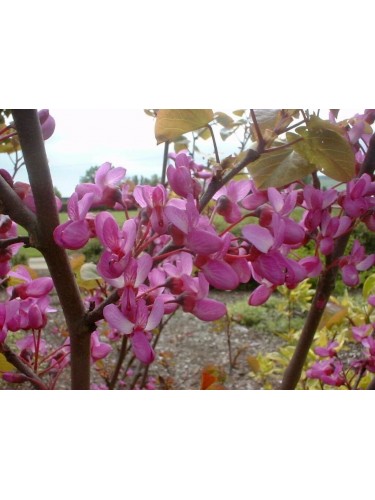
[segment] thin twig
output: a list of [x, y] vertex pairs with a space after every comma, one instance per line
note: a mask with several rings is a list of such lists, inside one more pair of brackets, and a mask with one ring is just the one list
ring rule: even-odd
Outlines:
[[18, 369], [18, 371], [28, 377], [29, 381], [38, 389], [42, 389], [47, 390], [47, 386], [44, 383], [42, 379], [35, 374], [33, 370], [20, 359], [11, 349], [5, 342], [0, 345], [0, 351], [5, 357], [8, 362]]

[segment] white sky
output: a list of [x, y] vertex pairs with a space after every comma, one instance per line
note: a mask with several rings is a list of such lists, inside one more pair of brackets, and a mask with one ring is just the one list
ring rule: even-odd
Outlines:
[[[150, 177], [154, 173], [161, 175], [164, 148], [163, 144], [157, 145], [154, 133], [154, 119], [146, 115], [143, 109], [81, 110], [55, 109], [50, 107], [50, 114], [55, 118], [56, 126], [53, 136], [45, 142], [46, 149], [54, 184], [59, 190], [63, 196], [70, 196], [81, 178], [89, 167], [109, 161], [115, 166], [124, 166], [127, 170], [127, 176], [131, 177], [135, 175]], [[224, 155], [228, 155], [235, 151], [237, 144], [234, 140], [223, 143], [218, 132], [216, 138], [220, 152]], [[12, 164], [6, 154], [1, 154], [0, 159], [0, 168], [6, 168], [12, 172]], [[213, 150], [211, 140], [199, 142], [205, 154], [211, 154]], [[27, 175], [24, 167], [17, 175], [16, 180], [27, 182]]]

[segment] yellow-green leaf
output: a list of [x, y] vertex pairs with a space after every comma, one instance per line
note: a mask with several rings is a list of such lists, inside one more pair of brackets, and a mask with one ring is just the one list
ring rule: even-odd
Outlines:
[[[305, 139], [292, 145], [293, 149], [308, 161], [313, 164], [326, 175], [340, 182], [347, 182], [353, 178], [355, 174], [355, 159], [354, 152], [351, 146], [341, 134], [341, 128], [324, 121], [314, 116], [309, 124], [309, 128], [301, 127], [295, 131]], [[296, 134], [287, 134], [288, 140], [295, 139]]]
[[0, 373], [2, 372], [6, 372], [13, 371], [16, 369], [13, 365], [6, 360], [5, 356], [1, 353], [0, 354]]
[[366, 300], [371, 294], [375, 294], [375, 274], [373, 274], [366, 279], [364, 283], [362, 292], [363, 294], [363, 296]]
[[0, 153], [9, 153], [7, 154], [13, 153], [20, 150], [21, 149], [19, 141], [14, 138], [0, 144]]
[[247, 168], [253, 179], [258, 189], [266, 189], [270, 187], [282, 187], [304, 177], [314, 171], [315, 167], [312, 165], [290, 147], [286, 147], [285, 149], [263, 154], [254, 162], [249, 164]]
[[209, 128], [207, 127], [205, 127], [200, 130], [198, 134], [198, 137], [204, 140], [207, 140], [211, 138], [211, 132]]
[[233, 128], [228, 128], [224, 127], [220, 129], [220, 135], [223, 141], [224, 141], [229, 137], [235, 132], [235, 129]]
[[348, 311], [347, 307], [344, 307], [339, 304], [329, 301], [325, 309], [322, 317], [318, 327], [319, 330], [323, 328], [323, 327], [330, 328], [331, 326], [339, 324], [346, 318]]
[[155, 126], [155, 136], [158, 144], [168, 141], [173, 141], [178, 137], [184, 134], [204, 127], [214, 119], [214, 115], [212, 109], [174, 109], [170, 110], [162, 109], [158, 111]]
[[77, 283], [80, 288], [87, 290], [92, 290], [98, 288], [98, 283], [102, 282], [102, 278], [100, 276], [97, 272], [96, 265], [90, 261], [89, 263], [85, 263], [80, 267], [79, 272], [77, 276]]
[[224, 127], [228, 128], [232, 126], [234, 122], [233, 118], [231, 118], [228, 114], [221, 112], [216, 112], [214, 116], [215, 120], [221, 125]]
[[83, 264], [80, 269], [80, 275], [82, 279], [82, 280], [86, 281], [95, 280], [101, 280], [101, 276], [98, 273], [96, 264], [92, 262], [88, 262]]
[[258, 373], [260, 370], [260, 364], [257, 358], [254, 356], [249, 355], [247, 358], [247, 361], [250, 368], [254, 373]]
[[239, 110], [234, 110], [233, 113], [234, 115], [242, 117], [246, 110], [247, 109], [237, 109]]
[[188, 138], [184, 136], [181, 136], [175, 139], [173, 144], [174, 146], [175, 153], [188, 149], [188, 147], [190, 142]]

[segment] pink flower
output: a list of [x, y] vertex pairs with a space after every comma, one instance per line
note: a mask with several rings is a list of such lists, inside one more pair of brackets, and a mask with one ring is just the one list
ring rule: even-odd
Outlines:
[[345, 284], [352, 287], [357, 286], [360, 282], [358, 271], [363, 271], [368, 269], [375, 264], [375, 254], [373, 254], [366, 256], [364, 247], [356, 239], [353, 244], [352, 250], [350, 255], [342, 257], [339, 264], [341, 268], [342, 276], [343, 280]]
[[248, 300], [248, 304], [252, 306], [258, 306], [262, 305], [267, 302], [268, 298], [269, 299], [273, 292], [275, 288], [274, 286], [269, 286], [265, 284], [262, 284], [256, 288], [250, 295]]
[[43, 139], [46, 140], [48, 139], [52, 136], [55, 129], [55, 121], [53, 117], [49, 114], [49, 110], [47, 109], [43, 109], [39, 111], [38, 112], [38, 116], [42, 131]]
[[122, 167], [112, 167], [111, 163], [107, 162], [100, 166], [95, 175], [95, 183], [84, 183], [77, 186], [75, 190], [80, 200], [87, 194], [91, 192], [93, 196], [91, 200], [93, 207], [104, 205], [110, 208], [113, 208], [117, 202], [121, 202], [121, 194], [119, 185], [126, 173], [126, 169]]
[[332, 386], [341, 386], [345, 384], [345, 378], [343, 374], [343, 366], [341, 362], [335, 358], [330, 358], [330, 359], [319, 361], [314, 364], [306, 373], [307, 377], [321, 380], [322, 383]]
[[143, 298], [138, 300], [132, 312], [132, 322], [113, 304], [107, 305], [104, 309], [103, 313], [105, 318], [111, 327], [119, 331], [121, 334], [130, 335], [134, 355], [142, 362], [146, 364], [152, 363], [155, 358], [155, 354], [149, 340], [151, 331], [159, 325], [164, 313], [164, 308], [163, 301], [158, 297], [153, 304], [150, 314]]
[[241, 205], [246, 209], [251, 211], [256, 209], [268, 201], [267, 191], [263, 190], [258, 190], [252, 181], [250, 181], [251, 193], [242, 200]]
[[51, 291], [54, 286], [52, 278], [48, 277], [44, 277], [32, 279], [28, 270], [25, 266], [19, 265], [16, 271], [9, 272], [9, 276], [10, 276], [24, 282], [20, 284], [13, 287], [9, 287], [9, 291], [11, 292], [12, 298], [19, 297], [22, 299], [25, 299], [29, 297], [38, 298], [45, 296]]
[[88, 241], [92, 235], [91, 228], [89, 222], [86, 218], [89, 209], [93, 199], [93, 193], [87, 193], [79, 200], [77, 193], [73, 193], [68, 202], [67, 209], [70, 220], [56, 227], [54, 231], [54, 238], [56, 243], [61, 247], [74, 250], [82, 248]]
[[209, 283], [203, 274], [199, 272], [198, 277], [193, 277], [185, 275], [182, 276], [183, 284], [183, 291], [180, 296], [177, 297], [177, 302], [181, 304], [184, 311], [189, 312], [196, 316], [199, 319], [205, 321], [213, 321], [218, 319], [225, 315], [227, 311], [226, 306], [220, 302], [213, 299], [207, 298], [209, 291]]
[[338, 217], [331, 217], [327, 210], [322, 212], [321, 225], [321, 233], [319, 239], [319, 248], [322, 254], [327, 255], [331, 254], [334, 248], [334, 240], [344, 234], [348, 231], [352, 224], [352, 219], [346, 216]]
[[359, 179], [354, 179], [347, 184], [346, 190], [346, 194], [340, 199], [340, 203], [348, 216], [355, 218], [363, 216], [370, 208], [375, 206], [375, 202], [373, 196], [375, 193], [375, 182], [371, 182], [371, 177], [365, 173]]
[[133, 195], [137, 203], [143, 208], [147, 207], [151, 210], [150, 221], [154, 231], [159, 234], [164, 234], [167, 232], [168, 222], [164, 212], [164, 208], [167, 202], [167, 193], [163, 185], [159, 185], [155, 187], [146, 185], [144, 186], [139, 185], [135, 187]]
[[186, 204], [186, 210], [181, 209], [171, 205], [165, 206], [165, 213], [171, 223], [175, 225], [184, 235], [186, 247], [198, 254], [208, 255], [216, 252], [222, 248], [223, 242], [221, 238], [217, 235], [215, 230], [206, 217], [200, 216], [191, 194], [189, 193]]
[[335, 357], [337, 353], [336, 349], [338, 345], [338, 343], [334, 341], [330, 341], [326, 347], [318, 347], [314, 348], [314, 353], [321, 357], [327, 357], [331, 358]]
[[353, 337], [356, 341], [361, 342], [367, 337], [371, 334], [374, 329], [374, 325], [370, 324], [362, 324], [364, 325], [356, 326], [352, 327], [352, 331]]
[[[34, 353], [36, 352], [37, 345], [36, 344], [36, 340], [33, 334], [25, 336], [23, 339], [16, 341], [17, 348], [18, 347], [21, 351], [24, 350], [29, 350]], [[44, 339], [40, 339], [39, 342], [38, 349], [39, 347], [39, 353], [44, 354], [47, 352], [46, 342]]]
[[95, 362], [106, 357], [112, 350], [112, 348], [109, 344], [101, 342], [100, 343], [99, 335], [97, 331], [94, 331], [91, 335], [91, 358], [93, 362]]
[[96, 216], [95, 223], [95, 228], [97, 236], [103, 245], [105, 249], [100, 258], [97, 268], [99, 273], [103, 278], [108, 279], [118, 278], [123, 273], [130, 258], [135, 243], [137, 227], [134, 219], [127, 220], [123, 225], [122, 230], [120, 230], [116, 221], [112, 215], [108, 212], [101, 212]]
[[169, 165], [167, 172], [167, 177], [171, 188], [176, 194], [185, 198], [190, 194], [195, 198], [199, 196], [201, 189], [201, 187], [197, 180], [192, 177], [191, 168], [194, 163], [190, 156], [188, 156], [187, 151], [182, 151], [177, 154], [173, 155], [175, 163], [175, 167]]
[[228, 185], [223, 186], [220, 190], [218, 190], [212, 198], [217, 201], [216, 212], [224, 217], [225, 221], [229, 223], [233, 223], [240, 220], [242, 216], [242, 214], [238, 204], [249, 192], [251, 188], [251, 182], [248, 180], [243, 180], [239, 181], [230, 181]]

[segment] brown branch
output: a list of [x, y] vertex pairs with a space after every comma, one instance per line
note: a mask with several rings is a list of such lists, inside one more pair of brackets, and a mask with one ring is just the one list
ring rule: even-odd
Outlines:
[[[349, 231], [336, 240], [334, 250], [331, 256], [328, 256], [326, 260], [326, 269], [321, 276], [307, 317], [302, 332], [291, 360], [285, 372], [280, 388], [286, 390], [291, 389], [295, 389], [301, 376], [302, 370], [314, 338], [315, 334], [329, 298], [334, 289], [338, 270], [338, 259], [343, 256], [352, 231]], [[359, 174], [360, 177], [363, 173], [373, 174], [375, 167], [375, 133], [371, 139], [367, 154]], [[375, 382], [371, 382], [370, 386], [375, 386]]]
[[95, 328], [95, 323], [103, 319], [103, 313], [104, 307], [108, 305], [116, 302], [119, 298], [119, 294], [118, 290], [116, 290], [108, 297], [98, 306], [92, 311], [86, 313], [85, 317], [85, 321], [86, 325], [90, 328]]
[[34, 233], [36, 228], [36, 216], [24, 205], [19, 197], [12, 188], [0, 174], [0, 199], [1, 211], [6, 214], [16, 223], [22, 226], [30, 233]]
[[301, 376], [307, 356], [326, 306], [331, 294], [334, 289], [339, 266], [331, 264], [337, 261], [337, 259], [343, 255], [349, 239], [351, 232], [349, 232], [337, 239], [333, 254], [326, 259], [326, 271], [322, 273], [318, 283], [316, 291], [299, 340], [290, 362], [284, 374], [280, 389], [285, 390], [295, 389]]
[[43, 380], [38, 377], [33, 370], [20, 359], [11, 349], [5, 342], [0, 345], [0, 352], [5, 356], [6, 360], [16, 368], [17, 368], [19, 372], [23, 374], [28, 378], [30, 383], [31, 383], [38, 389], [48, 389], [46, 385], [44, 384]]
[[30, 245], [30, 241], [28, 236], [18, 236], [20, 237], [16, 237], [3, 240], [0, 240], [0, 248], [6, 248], [11, 245], [14, 244], [20, 243], [24, 243], [25, 247], [31, 246]]
[[252, 149], [249, 149], [245, 157], [229, 172], [222, 178], [220, 174], [213, 177], [205, 192], [202, 196], [199, 203], [199, 211], [201, 212], [209, 202], [217, 191], [239, 173], [240, 173], [243, 168], [249, 164], [257, 160], [261, 156], [258, 152]]
[[67, 324], [70, 336], [71, 352], [71, 359], [72, 389], [90, 389], [90, 330], [84, 321], [85, 315], [85, 309], [65, 250], [56, 244], [53, 237], [53, 232], [59, 221], [52, 181], [37, 112], [36, 110], [13, 110], [14, 123], [17, 129], [27, 171], [36, 206], [38, 248], [44, 256], [56, 289]]

